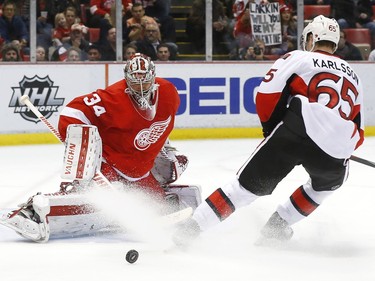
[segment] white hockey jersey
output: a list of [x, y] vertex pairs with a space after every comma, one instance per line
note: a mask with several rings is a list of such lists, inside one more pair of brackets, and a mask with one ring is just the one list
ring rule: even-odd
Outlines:
[[302, 105], [302, 114], [308, 136], [325, 152], [335, 158], [349, 158], [355, 149], [362, 144], [364, 137], [363, 94], [362, 85], [359, 77], [348, 63], [333, 55], [323, 52], [308, 52], [296, 50], [277, 60], [265, 76], [258, 90], [256, 101], [257, 112], [261, 121], [264, 133], [269, 134], [282, 119], [289, 103], [292, 98], [300, 98]]

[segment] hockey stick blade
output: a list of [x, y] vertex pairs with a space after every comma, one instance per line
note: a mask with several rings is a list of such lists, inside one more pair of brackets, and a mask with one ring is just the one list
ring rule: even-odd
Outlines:
[[365, 159], [352, 155], [350, 158], [350, 160], [366, 165], [371, 167], [375, 168], [375, 162], [373, 162], [369, 160]]
[[189, 218], [193, 214], [193, 210], [192, 207], [187, 207], [187, 208], [180, 210], [170, 214], [164, 216], [160, 218], [158, 222], [163, 226], [170, 226], [176, 224], [185, 220]]

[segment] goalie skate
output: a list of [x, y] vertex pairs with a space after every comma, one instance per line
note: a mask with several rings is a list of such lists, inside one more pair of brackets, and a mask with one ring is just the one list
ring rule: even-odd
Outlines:
[[164, 215], [159, 221], [162, 226], [168, 226], [177, 224], [189, 218], [190, 218], [193, 213], [193, 209], [191, 207], [187, 207], [187, 208], [171, 213], [167, 215]]
[[167, 196], [173, 194], [177, 196], [178, 198], [178, 203], [179, 205], [177, 209], [183, 209], [187, 207], [191, 207], [194, 211], [202, 201], [201, 196], [201, 190], [200, 186], [196, 185], [180, 185], [174, 184], [176, 185], [168, 185], [165, 190]]
[[24, 238], [32, 240], [36, 242], [47, 242], [49, 238], [50, 232], [46, 216], [49, 212], [50, 208], [48, 203], [48, 199], [43, 196], [38, 194], [29, 199], [27, 203], [21, 206], [21, 208], [5, 216], [0, 219], [0, 224], [5, 226], [13, 230]]

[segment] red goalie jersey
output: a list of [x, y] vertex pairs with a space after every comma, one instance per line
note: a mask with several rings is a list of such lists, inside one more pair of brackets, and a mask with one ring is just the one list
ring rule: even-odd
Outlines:
[[297, 98], [301, 100], [302, 106], [302, 114], [307, 134], [323, 151], [335, 158], [349, 158], [354, 150], [363, 142], [364, 137], [363, 94], [361, 81], [355, 72], [349, 64], [336, 56], [323, 52], [293, 51], [275, 62], [264, 78], [258, 90], [256, 99], [257, 111], [261, 121], [265, 136], [269, 135], [282, 119], [291, 98]]
[[71, 124], [89, 124], [97, 126], [103, 143], [103, 160], [125, 176], [136, 180], [145, 176], [152, 169], [155, 158], [163, 146], [174, 126], [175, 115], [178, 109], [180, 100], [176, 89], [173, 84], [168, 81], [161, 78], [156, 78], [155, 83], [158, 87], [158, 98], [156, 111], [156, 115], [152, 120], [148, 120], [140, 115], [132, 103], [131, 97], [125, 91], [128, 87], [124, 79], [108, 87], [104, 90], [100, 89], [90, 94], [78, 97], [68, 103], [61, 113], [59, 123], [59, 132], [65, 140], [67, 126]]

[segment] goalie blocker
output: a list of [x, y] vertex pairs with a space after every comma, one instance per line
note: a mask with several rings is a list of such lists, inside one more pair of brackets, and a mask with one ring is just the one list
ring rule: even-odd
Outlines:
[[73, 124], [68, 126], [67, 131], [67, 135], [65, 145], [65, 149], [63, 165], [63, 170], [61, 175], [62, 179], [70, 181], [77, 180], [83, 185], [85, 185], [89, 183], [100, 169], [102, 160], [102, 142], [97, 127], [90, 125]]

